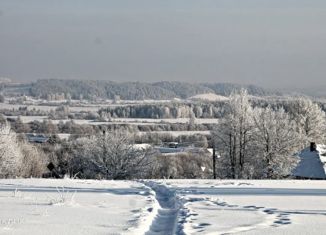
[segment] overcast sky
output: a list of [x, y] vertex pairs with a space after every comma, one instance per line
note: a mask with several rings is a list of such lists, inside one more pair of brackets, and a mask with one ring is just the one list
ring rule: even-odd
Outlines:
[[326, 85], [326, 0], [114, 0], [0, 0], [0, 77], [8, 77], [20, 81], [28, 81], [42, 78], [91, 79], [122, 81], [158, 81], [162, 80], [200, 82], [224, 82], [251, 83], [272, 88], [293, 86], [298, 87]]

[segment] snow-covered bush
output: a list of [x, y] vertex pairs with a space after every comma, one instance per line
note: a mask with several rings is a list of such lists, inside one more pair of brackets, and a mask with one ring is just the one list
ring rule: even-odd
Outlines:
[[78, 174], [82, 177], [91, 178], [120, 179], [142, 178], [147, 176], [147, 173], [151, 165], [153, 159], [151, 157], [151, 151], [147, 149], [136, 148], [132, 139], [131, 136], [120, 132], [106, 132], [105, 134], [101, 134], [87, 138], [77, 140], [74, 156], [72, 160], [72, 164], [74, 168], [74, 174]]

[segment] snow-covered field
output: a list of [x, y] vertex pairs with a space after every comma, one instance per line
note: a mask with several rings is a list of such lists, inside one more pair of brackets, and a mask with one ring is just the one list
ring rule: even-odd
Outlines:
[[168, 182], [169, 187], [173, 188], [183, 202], [182, 214], [184, 214], [184, 221], [182, 226], [186, 234], [230, 234], [234, 233], [247, 234], [323, 234], [326, 230], [326, 181], [234, 181], [230, 180], [226, 181], [207, 181], [203, 180], [191, 181], [176, 180]]
[[326, 230], [326, 181], [312, 181], [286, 180], [282, 181], [248, 180], [167, 180], [145, 181], [114, 181], [31, 179], [15, 179], [11, 180], [0, 180], [0, 234], [151, 234], [231, 234], [235, 233], [242, 234], [324, 234]]
[[[176, 137], [184, 135], [194, 135], [198, 134], [205, 135], [210, 135], [211, 132], [209, 131], [152, 131], [149, 133], [154, 134], [163, 134], [170, 135]], [[138, 132], [139, 135], [143, 135], [148, 133], [150, 132]]]
[[190, 100], [198, 100], [215, 101], [224, 101], [228, 100], [228, 97], [215, 94], [216, 93], [206, 93], [204, 94], [200, 94], [187, 98]]
[[[161, 119], [157, 119], [139, 118], [111, 118], [112, 122], [142, 122], [147, 123], [145, 122], [152, 123], [189, 123], [189, 118], [179, 118]], [[195, 121], [196, 124], [214, 124], [218, 123], [218, 119], [212, 118], [199, 118], [195, 119]]]

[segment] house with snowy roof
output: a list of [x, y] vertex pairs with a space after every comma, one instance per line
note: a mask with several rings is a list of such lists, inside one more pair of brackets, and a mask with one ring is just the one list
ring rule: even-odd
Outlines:
[[293, 171], [292, 175], [296, 178], [301, 179], [325, 179], [326, 181], [326, 146], [321, 145], [317, 145], [316, 149], [307, 148], [303, 150], [298, 154], [299, 162], [297, 166]]

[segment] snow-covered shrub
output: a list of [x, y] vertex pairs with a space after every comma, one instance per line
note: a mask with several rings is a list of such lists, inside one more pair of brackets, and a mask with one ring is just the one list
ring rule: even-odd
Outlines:
[[147, 176], [147, 173], [152, 163], [151, 152], [150, 150], [135, 147], [133, 140], [129, 134], [118, 132], [107, 132], [107, 133], [77, 140], [75, 144], [74, 155], [72, 160], [73, 174], [79, 173], [79, 177], [92, 178], [121, 179], [142, 178]]

